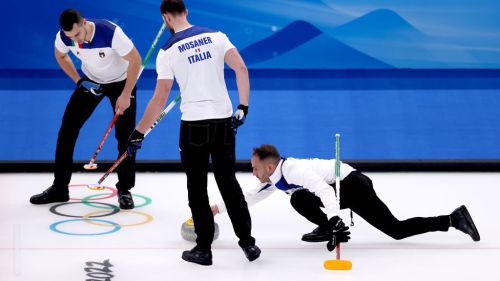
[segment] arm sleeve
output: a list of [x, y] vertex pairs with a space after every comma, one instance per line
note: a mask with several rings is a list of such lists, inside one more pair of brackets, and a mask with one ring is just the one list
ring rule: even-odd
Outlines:
[[67, 53], [69, 52], [69, 48], [65, 45], [61, 38], [60, 31], [56, 34], [55, 43], [55, 47], [59, 52], [63, 53]]
[[116, 51], [120, 56], [124, 56], [128, 54], [133, 48], [134, 46], [133, 42], [126, 36], [122, 29], [118, 26], [116, 26], [112, 41], [112, 49], [116, 50]]
[[235, 47], [230, 41], [226, 34], [219, 32], [219, 35], [221, 42], [222, 53], [224, 54], [229, 50], [235, 48]]
[[[244, 192], [244, 196], [248, 206], [251, 206], [261, 201], [266, 198], [273, 193], [276, 189], [276, 187], [271, 184], [267, 183], [263, 184], [259, 184], [256, 188]], [[226, 208], [225, 203], [221, 202], [216, 204], [218, 208], [220, 213], [226, 212]]]
[[157, 78], [158, 80], [163, 79], [174, 79], [174, 73], [170, 65], [170, 52], [164, 50], [160, 50], [157, 56], [156, 63]]
[[285, 165], [283, 168], [283, 173], [287, 181], [294, 184], [301, 186], [306, 189], [318, 196], [323, 203], [325, 212], [329, 218], [334, 216], [338, 216], [340, 212], [340, 207], [336, 199], [335, 192], [333, 188], [322, 178], [309, 168], [296, 165]]

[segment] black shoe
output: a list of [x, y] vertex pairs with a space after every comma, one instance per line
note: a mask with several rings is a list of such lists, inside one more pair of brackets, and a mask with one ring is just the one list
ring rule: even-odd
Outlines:
[[245, 254], [245, 255], [250, 262], [255, 260], [260, 257], [261, 252], [260, 248], [258, 246], [254, 245], [245, 247], [242, 248]]
[[473, 240], [474, 241], [478, 241], [480, 240], [480, 236], [478, 230], [477, 230], [473, 221], [466, 207], [462, 205], [451, 213], [450, 218], [451, 216], [451, 225], [457, 229], [469, 235], [470, 235]]
[[309, 242], [324, 242], [329, 241], [331, 236], [332, 236], [332, 231], [321, 227], [318, 227], [311, 232], [303, 235], [302, 237], [302, 241]]
[[196, 263], [202, 265], [209, 266], [207, 265], [212, 265], [212, 255], [211, 250], [200, 250], [195, 247], [194, 248], [188, 251], [184, 251], [182, 255], [182, 259], [189, 262]]
[[119, 190], [118, 193], [118, 199], [119, 205], [121, 209], [133, 209], [134, 207], [134, 202], [131, 194], [130, 191], [126, 190]]
[[30, 202], [37, 205], [58, 202], [65, 202], [69, 201], [69, 192], [67, 187], [63, 188], [59, 188], [52, 185], [44, 191], [42, 193], [34, 195], [30, 198]]

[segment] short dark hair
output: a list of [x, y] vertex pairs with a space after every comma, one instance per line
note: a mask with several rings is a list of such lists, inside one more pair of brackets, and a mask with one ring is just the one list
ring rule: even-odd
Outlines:
[[76, 23], [78, 24], [82, 22], [83, 18], [79, 11], [72, 9], [67, 9], [61, 13], [60, 18], [60, 24], [61, 28], [65, 31], [71, 31], [75, 22]]
[[252, 154], [253, 156], [257, 156], [260, 160], [264, 160], [268, 159], [273, 160], [278, 163], [281, 158], [281, 157], [277, 149], [277, 148], [272, 145], [268, 144], [263, 144], [263, 145], [253, 148], [253, 152]]
[[186, 11], [186, 7], [183, 0], [163, 0], [161, 5], [160, 7], [161, 14], [168, 13], [175, 15], [181, 14], [185, 12]]

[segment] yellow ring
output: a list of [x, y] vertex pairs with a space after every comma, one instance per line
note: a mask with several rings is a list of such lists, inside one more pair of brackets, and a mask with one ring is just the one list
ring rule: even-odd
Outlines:
[[[146, 224], [152, 221], [153, 217], [150, 215], [142, 212], [129, 210], [121, 210], [120, 213], [125, 212], [138, 214], [143, 216], [147, 218], [146, 219], [145, 221], [133, 224], [118, 224], [119, 226], [124, 227], [128, 227], [142, 225]], [[90, 217], [100, 213], [108, 212], [110, 212], [105, 210], [103, 211], [98, 211], [87, 214], [82, 216], [85, 220], [88, 223], [100, 226], [104, 226], [109, 227], [109, 225], [98, 223], [92, 220], [86, 220]]]
[[190, 218], [186, 221], [186, 224], [190, 226], [194, 226], [194, 222], [192, 217]]

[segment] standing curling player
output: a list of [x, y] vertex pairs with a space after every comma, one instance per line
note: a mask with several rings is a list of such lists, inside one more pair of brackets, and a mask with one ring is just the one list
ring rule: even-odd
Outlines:
[[[60, 24], [61, 30], [57, 33], [55, 41], [55, 57], [62, 70], [76, 83], [76, 87], [66, 107], [58, 136], [55, 163], [55, 172], [53, 185], [41, 193], [31, 197], [30, 202], [34, 204], [43, 204], [55, 202], [65, 202], [69, 200], [69, 194], [68, 185], [71, 179], [74, 148], [81, 128], [104, 97], [108, 97], [115, 112], [121, 114], [115, 125], [115, 136], [118, 142], [118, 157], [127, 150], [127, 141], [135, 126], [136, 110], [136, 90], [135, 85], [141, 65], [141, 58], [133, 43], [118, 26], [111, 22], [102, 19], [86, 20], [77, 10], [67, 9], [60, 16]], [[117, 184], [119, 206], [123, 209], [131, 209], [135, 207], [130, 191], [135, 185], [135, 157], [130, 157], [123, 162], [117, 171], [119, 180]], [[70, 50], [82, 63], [83, 78], [80, 76], [68, 54]]]
[[[138, 126], [129, 139], [129, 154], [133, 155], [142, 145], [144, 134], [163, 110], [169, 95], [175, 77], [180, 88], [182, 100], [180, 108], [182, 113], [179, 144], [182, 164], [187, 176], [188, 197], [197, 236], [196, 245], [193, 249], [183, 252], [182, 257], [186, 261], [204, 265], [212, 265], [211, 245], [214, 233], [214, 222], [207, 191], [207, 178], [209, 163], [211, 157], [215, 178], [225, 204], [235, 232], [239, 240], [238, 244], [243, 250], [248, 260], [253, 261], [260, 256], [261, 251], [255, 244], [255, 240], [251, 235], [251, 219], [245, 199], [240, 186], [235, 176], [235, 129], [244, 122], [248, 110], [249, 86], [248, 72], [244, 62], [236, 49], [223, 33], [205, 27], [193, 26], [186, 20], [188, 12], [182, 0], [163, 0], [160, 8], [163, 19], [173, 35], [159, 52], [156, 64], [158, 76], [155, 91]], [[234, 115], [224, 78], [224, 62], [235, 71], [240, 103]]]

